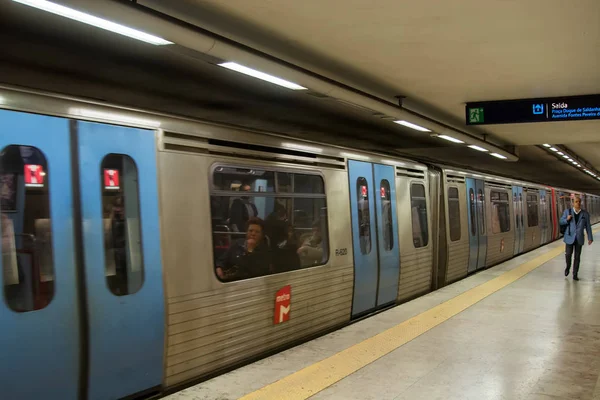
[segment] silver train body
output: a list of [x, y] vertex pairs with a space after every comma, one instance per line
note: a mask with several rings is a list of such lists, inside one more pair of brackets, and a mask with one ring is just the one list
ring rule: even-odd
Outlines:
[[[143, 170], [137, 159], [138, 173], [156, 184], [158, 212], [154, 221], [141, 220], [142, 229], [152, 226], [160, 242], [160, 270], [152, 301], [136, 303], [135, 315], [144, 315], [144, 321], [119, 318], [120, 307], [128, 307], [151, 281], [149, 268], [140, 292], [118, 297], [120, 301], [105, 309], [102, 335], [96, 336], [95, 313], [114, 300], [95, 301], [88, 273], [76, 273], [73, 282], [77, 287], [68, 303], [77, 308], [73, 337], [79, 343], [72, 348], [75, 376], [67, 376], [58, 393], [86, 393], [89, 398], [111, 398], [168, 390], [206, 377], [328, 332], [379, 310], [402, 303], [559, 238], [558, 219], [573, 195], [581, 195], [594, 224], [600, 219], [600, 205], [598, 196], [438, 165], [426, 165], [416, 161], [340, 147], [298, 141], [286, 137], [47, 94], [0, 87], [2, 118], [42, 115], [68, 121], [72, 138], [87, 129], [86, 121], [94, 123], [93, 127], [131, 127], [152, 139], [156, 168]], [[276, 205], [285, 206], [286, 220], [297, 226], [291, 230], [309, 244], [311, 228], [321, 233], [317, 256], [301, 259], [298, 267], [271, 271], [265, 275], [227, 281], [215, 274], [216, 259], [243, 237], [243, 229], [235, 230], [227, 214], [240, 185], [251, 185], [250, 198], [259, 217], [266, 221]], [[85, 271], [93, 260], [86, 258], [89, 221], [85, 214], [86, 200], [82, 200], [82, 211], [73, 213], [74, 232], [63, 231], [61, 235], [73, 235], [73, 264], [76, 271]], [[2, 346], [9, 346], [6, 331], [22, 332], [25, 317], [47, 329], [60, 329], [42, 316], [61, 298], [58, 282], [53, 299], [46, 308], [20, 313], [17, 319], [0, 314], [4, 333]], [[135, 347], [150, 330], [163, 333], [152, 340], [154, 349], [144, 348], [130, 354], [126, 367], [122, 367], [118, 344], [127, 334], [133, 338], [126, 346]], [[28, 362], [12, 394], [23, 394], [23, 386], [40, 384], [26, 379], [31, 370], [50, 361], [41, 349]], [[131, 387], [119, 377], [125, 375], [133, 382], [132, 371], [157, 371], [154, 379]], [[73, 188], [74, 196], [100, 196], [99, 191], [87, 194], [83, 180]], [[1, 361], [3, 371], [13, 370], [18, 353]], [[94, 349], [114, 355], [113, 362], [99, 362]], [[96, 389], [96, 381], [114, 386], [110, 395]], [[373, 272], [374, 286], [365, 287], [360, 278]], [[73, 161], [73, 179], [86, 173]], [[151, 363], [141, 353], [158, 351]], [[140, 183], [140, 203], [153, 192], [145, 192]], [[372, 176], [362, 175], [358, 167], [374, 171]], [[353, 163], [357, 164], [358, 181], [352, 178]], [[395, 277], [395, 282], [383, 281], [383, 275]], [[286, 307], [286, 316], [278, 314], [280, 306]], [[387, 178], [378, 180], [379, 169]], [[52, 183], [53, 164], [48, 164]], [[46, 398], [54, 398], [46, 387]], [[57, 281], [60, 266], [55, 262]], [[54, 346], [50, 335], [47, 345]]]

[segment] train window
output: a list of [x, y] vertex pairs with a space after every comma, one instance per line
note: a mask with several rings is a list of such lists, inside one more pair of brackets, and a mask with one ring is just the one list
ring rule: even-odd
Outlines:
[[510, 231], [510, 217], [509, 196], [507, 192], [491, 191], [490, 195], [492, 208], [492, 234], [502, 233]]
[[425, 188], [423, 184], [411, 184], [411, 213], [412, 219], [413, 241], [415, 248], [425, 247], [428, 243], [428, 232], [427, 209], [425, 192]]
[[116, 154], [109, 154], [104, 157], [100, 166], [104, 237], [105, 273], [108, 288], [115, 296], [123, 296], [136, 293], [142, 287], [144, 278], [144, 267], [142, 251], [142, 240], [140, 218], [138, 171], [133, 159], [126, 155]]
[[477, 227], [476, 222], [476, 207], [475, 194], [474, 189], [470, 188], [469, 191], [469, 202], [470, 226], [471, 236], [476, 236], [476, 231]]
[[220, 280], [226, 282], [245, 279], [326, 264], [329, 255], [328, 242], [327, 210], [324, 183], [321, 176], [313, 174], [274, 171], [263, 168], [241, 168], [229, 166], [217, 166], [212, 173], [213, 188], [211, 192], [211, 211], [215, 273]]
[[35, 147], [15, 145], [9, 145], [0, 152], [0, 212], [1, 220], [0, 229], [2, 237], [2, 264], [4, 295], [7, 305], [15, 312], [26, 312], [45, 308], [54, 297], [54, 277], [49, 187], [50, 177], [47, 161], [42, 152]]
[[528, 227], [535, 227], [539, 225], [538, 217], [539, 213], [538, 208], [538, 196], [535, 194], [527, 194], [526, 198], [527, 202], [527, 211]]
[[484, 207], [484, 195], [481, 189], [478, 189], [478, 194], [477, 205], [478, 215], [479, 229], [480, 235], [485, 235], [485, 228]]
[[361, 254], [365, 255], [371, 253], [371, 241], [370, 218], [369, 193], [368, 181], [363, 177], [358, 177], [356, 185], [357, 207], [358, 211], [359, 237]]
[[384, 247], [386, 251], [392, 250], [394, 241], [393, 233], [392, 212], [391, 197], [390, 186], [389, 181], [384, 179], [380, 183], [380, 192], [382, 212], [381, 219], [382, 217], [382, 227]]
[[450, 187], [448, 190], [448, 202], [449, 218], [450, 240], [455, 241], [460, 240], [461, 236], [461, 227], [460, 212], [459, 193], [457, 187]]

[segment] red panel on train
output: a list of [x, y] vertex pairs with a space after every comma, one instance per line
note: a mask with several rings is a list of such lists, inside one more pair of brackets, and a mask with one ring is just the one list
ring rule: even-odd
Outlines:
[[274, 324], [279, 324], [288, 321], [290, 316], [291, 300], [291, 286], [287, 285], [279, 290], [276, 294], [275, 301]]
[[119, 171], [114, 169], [104, 169], [104, 183], [105, 189], [110, 189], [114, 190], [119, 189]]
[[25, 164], [24, 169], [24, 176], [25, 186], [34, 187], [42, 187], [44, 184], [44, 178], [45, 174], [41, 165]]

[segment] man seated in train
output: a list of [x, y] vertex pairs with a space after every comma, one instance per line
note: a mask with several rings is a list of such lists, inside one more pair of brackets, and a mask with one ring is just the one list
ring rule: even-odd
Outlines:
[[217, 262], [216, 273], [221, 280], [226, 281], [230, 281], [244, 279], [266, 275], [270, 273], [272, 266], [271, 255], [270, 250], [265, 240], [265, 225], [263, 220], [257, 217], [253, 217], [248, 220], [247, 227], [246, 238], [234, 241], [230, 247]]
[[320, 223], [317, 219], [312, 225], [312, 231], [310, 234], [302, 236], [300, 242], [301, 244], [297, 252], [302, 262], [302, 265], [306, 266], [318, 264], [322, 262], [323, 255], [322, 238]]
[[575, 259], [573, 267], [573, 280], [579, 281], [578, 275], [580, 263], [580, 257], [583, 246], [585, 242], [584, 235], [584, 231], [587, 232], [588, 245], [592, 245], [593, 239], [590, 216], [587, 211], [581, 209], [581, 198], [575, 197], [573, 200], [573, 208], [565, 210], [560, 220], [560, 225], [568, 225], [564, 235], [564, 241], [566, 245], [565, 255], [566, 261], [565, 276], [568, 276], [570, 271], [572, 255], [575, 253]]

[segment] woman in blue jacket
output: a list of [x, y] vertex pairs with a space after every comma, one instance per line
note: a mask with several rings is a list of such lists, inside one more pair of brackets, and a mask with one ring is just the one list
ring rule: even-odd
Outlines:
[[565, 276], [568, 276], [570, 271], [572, 255], [575, 251], [575, 258], [573, 272], [573, 280], [579, 281], [578, 274], [580, 263], [580, 257], [583, 245], [585, 244], [584, 231], [587, 231], [588, 244], [591, 245], [593, 241], [592, 229], [591, 228], [590, 217], [587, 211], [581, 209], [581, 198], [575, 197], [573, 201], [573, 208], [565, 210], [560, 220], [560, 225], [567, 226], [564, 235], [564, 241], [566, 244], [565, 257], [566, 255], [566, 263]]

